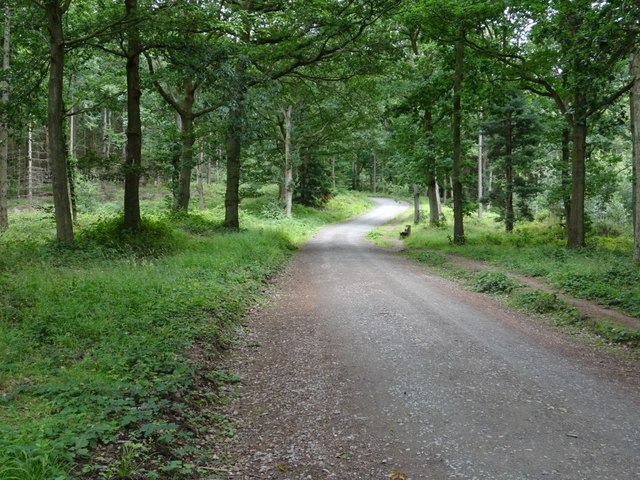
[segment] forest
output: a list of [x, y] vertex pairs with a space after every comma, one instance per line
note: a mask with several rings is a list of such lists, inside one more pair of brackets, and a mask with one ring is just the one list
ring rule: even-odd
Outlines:
[[[50, 0], [3, 0], [0, 129], [0, 475], [1, 479], [103, 478], [206, 478], [193, 444], [185, 408], [223, 400], [198, 393], [186, 400], [183, 392], [199, 382], [222, 390], [235, 379], [229, 372], [198, 373], [197, 344], [206, 338], [223, 350], [243, 313], [256, 299], [265, 279], [280, 269], [293, 250], [321, 225], [362, 213], [369, 204], [366, 196], [386, 196], [413, 202], [417, 235], [411, 242], [435, 243], [459, 253], [492, 243], [515, 258], [530, 246], [553, 248], [552, 258], [611, 259], [598, 281], [598, 290], [564, 276], [565, 287], [638, 316], [637, 283], [640, 258], [640, 4], [633, 0]], [[222, 433], [231, 428], [210, 409], [206, 420]], [[527, 261], [549, 254], [537, 249]]]

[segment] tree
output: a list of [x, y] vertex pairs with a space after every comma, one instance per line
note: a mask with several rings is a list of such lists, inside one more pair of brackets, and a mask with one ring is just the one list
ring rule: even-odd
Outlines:
[[517, 48], [524, 43], [520, 41], [511, 42], [512, 52], [501, 56], [503, 61], [516, 69], [524, 87], [533, 92], [551, 98], [565, 119], [569, 135], [565, 134], [564, 147], [568, 153], [568, 140], [572, 143], [571, 158], [571, 202], [569, 210], [567, 246], [572, 247], [585, 246], [584, 204], [588, 122], [594, 116], [606, 109], [631, 88], [631, 84], [615, 74], [617, 66], [628, 55], [636, 35], [635, 29], [627, 27], [638, 18], [638, 6], [604, 2], [595, 4], [586, 0], [549, 0], [537, 3], [526, 9], [525, 17], [534, 19], [526, 46], [526, 53]]
[[336, 0], [314, 3], [294, 1], [285, 5], [244, 2], [237, 0], [229, 4], [228, 21], [235, 27], [233, 34], [237, 41], [234, 45], [236, 61], [228, 92], [229, 123], [227, 145], [227, 189], [225, 197], [225, 226], [232, 229], [239, 229], [239, 196], [238, 192], [241, 164], [244, 111], [244, 102], [247, 89], [270, 80], [274, 80], [290, 75], [295, 75], [301, 68], [323, 62], [340, 55], [351, 55], [347, 47], [356, 43], [370, 26], [376, 23], [380, 18], [398, 5], [398, 0], [353, 1], [346, 3]]
[[640, 264], [640, 52], [636, 49], [633, 53], [631, 58], [630, 69], [631, 76], [634, 82], [631, 91], [631, 125], [632, 129], [633, 167], [633, 216], [634, 238], [634, 247], [633, 251], [635, 263]]
[[10, 41], [11, 19], [11, 11], [8, 5], [5, 8], [5, 18], [3, 38], [3, 78], [1, 87], [2, 93], [2, 109], [0, 113], [1, 118], [0, 123], [0, 147], [1, 151], [0, 156], [0, 231], [7, 229], [9, 224], [7, 198], [8, 190], [8, 168], [9, 146], [9, 83], [8, 78], [10, 67]]
[[74, 242], [73, 227], [67, 177], [68, 179], [66, 152], [64, 133], [64, 118], [63, 89], [65, 54], [65, 43], [63, 27], [63, 16], [68, 10], [72, 0], [46, 0], [45, 10], [49, 34], [49, 44], [50, 62], [48, 96], [48, 127], [49, 149], [53, 178], [53, 195], [56, 224], [57, 239], [61, 242], [69, 244]]

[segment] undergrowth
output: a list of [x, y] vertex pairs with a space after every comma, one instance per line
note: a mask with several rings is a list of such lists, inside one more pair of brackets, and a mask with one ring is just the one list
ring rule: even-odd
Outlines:
[[[504, 232], [504, 224], [496, 222], [496, 217], [486, 213], [482, 221], [474, 217], [465, 218], [466, 243], [462, 246], [453, 245], [451, 241], [451, 225], [446, 223], [439, 229], [422, 225], [414, 228], [412, 234], [404, 243], [413, 256], [425, 251], [452, 253], [502, 266], [512, 271], [530, 276], [542, 277], [552, 285], [573, 296], [593, 300], [605, 305], [615, 306], [630, 315], [640, 317], [640, 269], [632, 262], [632, 243], [628, 237], [609, 238], [590, 236], [588, 247], [580, 249], [566, 249], [562, 228], [540, 222], [521, 223], [512, 234]], [[445, 218], [451, 220], [450, 210], [445, 210]]]
[[[53, 223], [49, 212], [39, 211], [13, 216], [11, 228], [0, 238], [0, 478], [4, 480], [61, 480], [77, 474], [87, 478], [193, 478], [203, 454], [187, 447], [197, 425], [183, 429], [190, 391], [197, 379], [198, 362], [188, 355], [195, 344], [223, 347], [230, 341], [246, 309], [257, 300], [265, 280], [281, 268], [293, 250], [319, 226], [363, 212], [370, 204], [362, 195], [340, 195], [324, 211], [296, 208], [293, 219], [265, 218], [251, 212], [252, 205], [273, 202], [269, 197], [243, 201], [242, 232], [229, 232], [221, 228], [223, 211], [219, 204], [203, 212], [174, 216], [163, 212], [145, 218], [140, 233], [124, 230], [121, 217], [98, 212], [81, 216], [75, 247], [62, 247], [53, 241]], [[207, 378], [215, 384], [234, 382], [233, 374], [214, 373]], [[107, 453], [97, 459], [93, 454], [96, 448]]]

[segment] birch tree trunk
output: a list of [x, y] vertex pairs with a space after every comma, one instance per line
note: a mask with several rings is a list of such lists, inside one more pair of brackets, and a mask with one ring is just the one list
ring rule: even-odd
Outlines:
[[10, 67], [10, 11], [8, 5], [5, 10], [5, 16], [3, 42], [3, 72], [5, 76], [1, 86], [2, 92], [2, 101], [4, 109], [2, 116], [0, 128], [0, 142], [1, 146], [0, 161], [0, 231], [7, 229], [9, 224], [8, 215], [8, 168], [9, 146], [9, 124], [8, 120], [9, 86], [7, 78]]

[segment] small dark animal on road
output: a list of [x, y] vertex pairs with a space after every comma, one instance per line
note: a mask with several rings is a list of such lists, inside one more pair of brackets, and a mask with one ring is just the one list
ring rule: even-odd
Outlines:
[[411, 233], [411, 225], [406, 225], [404, 230], [401, 232], [400, 233], [400, 239], [404, 239], [408, 237]]

